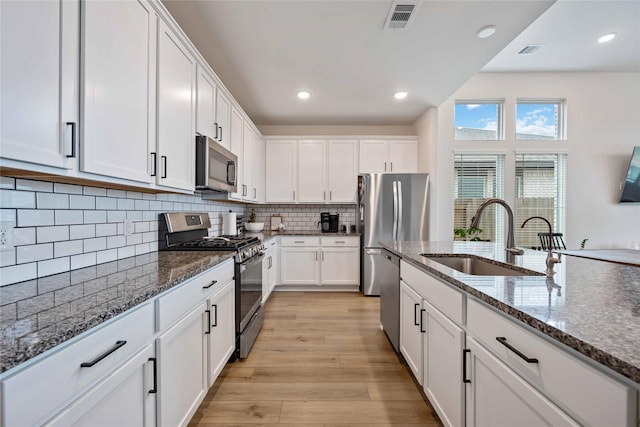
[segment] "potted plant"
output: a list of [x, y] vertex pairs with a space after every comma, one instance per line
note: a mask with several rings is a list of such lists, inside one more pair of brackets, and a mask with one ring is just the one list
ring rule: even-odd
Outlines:
[[255, 210], [253, 207], [250, 211], [249, 218], [249, 222], [245, 222], [245, 229], [250, 232], [258, 232], [263, 230], [264, 224], [263, 222], [256, 222], [256, 215]]
[[479, 235], [484, 230], [474, 227], [467, 228], [458, 228], [454, 229], [454, 236], [459, 240], [470, 241], [483, 241]]

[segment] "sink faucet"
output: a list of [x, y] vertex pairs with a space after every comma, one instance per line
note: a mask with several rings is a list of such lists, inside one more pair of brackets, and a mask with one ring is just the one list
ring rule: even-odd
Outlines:
[[523, 250], [515, 247], [514, 226], [514, 218], [513, 211], [505, 201], [501, 199], [493, 198], [495, 199], [489, 199], [479, 206], [472, 220], [470, 227], [478, 228], [479, 223], [482, 213], [486, 207], [492, 204], [498, 204], [504, 207], [508, 216], [508, 231], [506, 249], [506, 263], [515, 263], [515, 255], [523, 255]]
[[[546, 273], [547, 277], [552, 277], [555, 273], [554, 269], [554, 265], [561, 262], [561, 254], [558, 254], [558, 258], [555, 258], [552, 251], [553, 247], [553, 233], [551, 224], [546, 218], [538, 216], [533, 216], [528, 218], [522, 223], [521, 228], [524, 228], [528, 221], [534, 219], [538, 219], [544, 221], [548, 225], [549, 231], [550, 240], [550, 245], [547, 250], [546, 267]], [[559, 288], [557, 292], [560, 292]]]

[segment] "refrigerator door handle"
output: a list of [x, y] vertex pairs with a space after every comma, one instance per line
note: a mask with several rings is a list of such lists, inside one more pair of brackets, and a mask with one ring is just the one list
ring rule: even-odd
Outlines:
[[392, 181], [393, 195], [393, 223], [392, 236], [393, 240], [397, 240], [398, 226], [398, 192], [397, 181]]
[[402, 228], [403, 230], [403, 198], [401, 181], [397, 181], [398, 205], [398, 213], [397, 224], [398, 222], [396, 240], [400, 240], [403, 235]]

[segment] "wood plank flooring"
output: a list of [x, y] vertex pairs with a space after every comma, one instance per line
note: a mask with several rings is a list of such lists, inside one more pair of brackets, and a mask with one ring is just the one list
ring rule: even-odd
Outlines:
[[393, 350], [386, 337], [379, 327], [379, 298], [365, 297], [358, 293], [274, 292], [266, 305], [264, 326], [248, 358], [228, 364], [192, 419], [190, 426], [272, 426], [284, 424], [306, 427], [335, 427], [359, 425], [376, 426], [442, 426], [429, 403], [423, 397], [414, 381]]

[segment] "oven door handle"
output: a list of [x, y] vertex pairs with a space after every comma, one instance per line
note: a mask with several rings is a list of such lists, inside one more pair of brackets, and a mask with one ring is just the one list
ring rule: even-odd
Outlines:
[[264, 258], [265, 254], [264, 252], [261, 252], [256, 254], [250, 258], [246, 260], [241, 263], [242, 266], [247, 267], [250, 265], [254, 264], [261, 263], [263, 258]]

